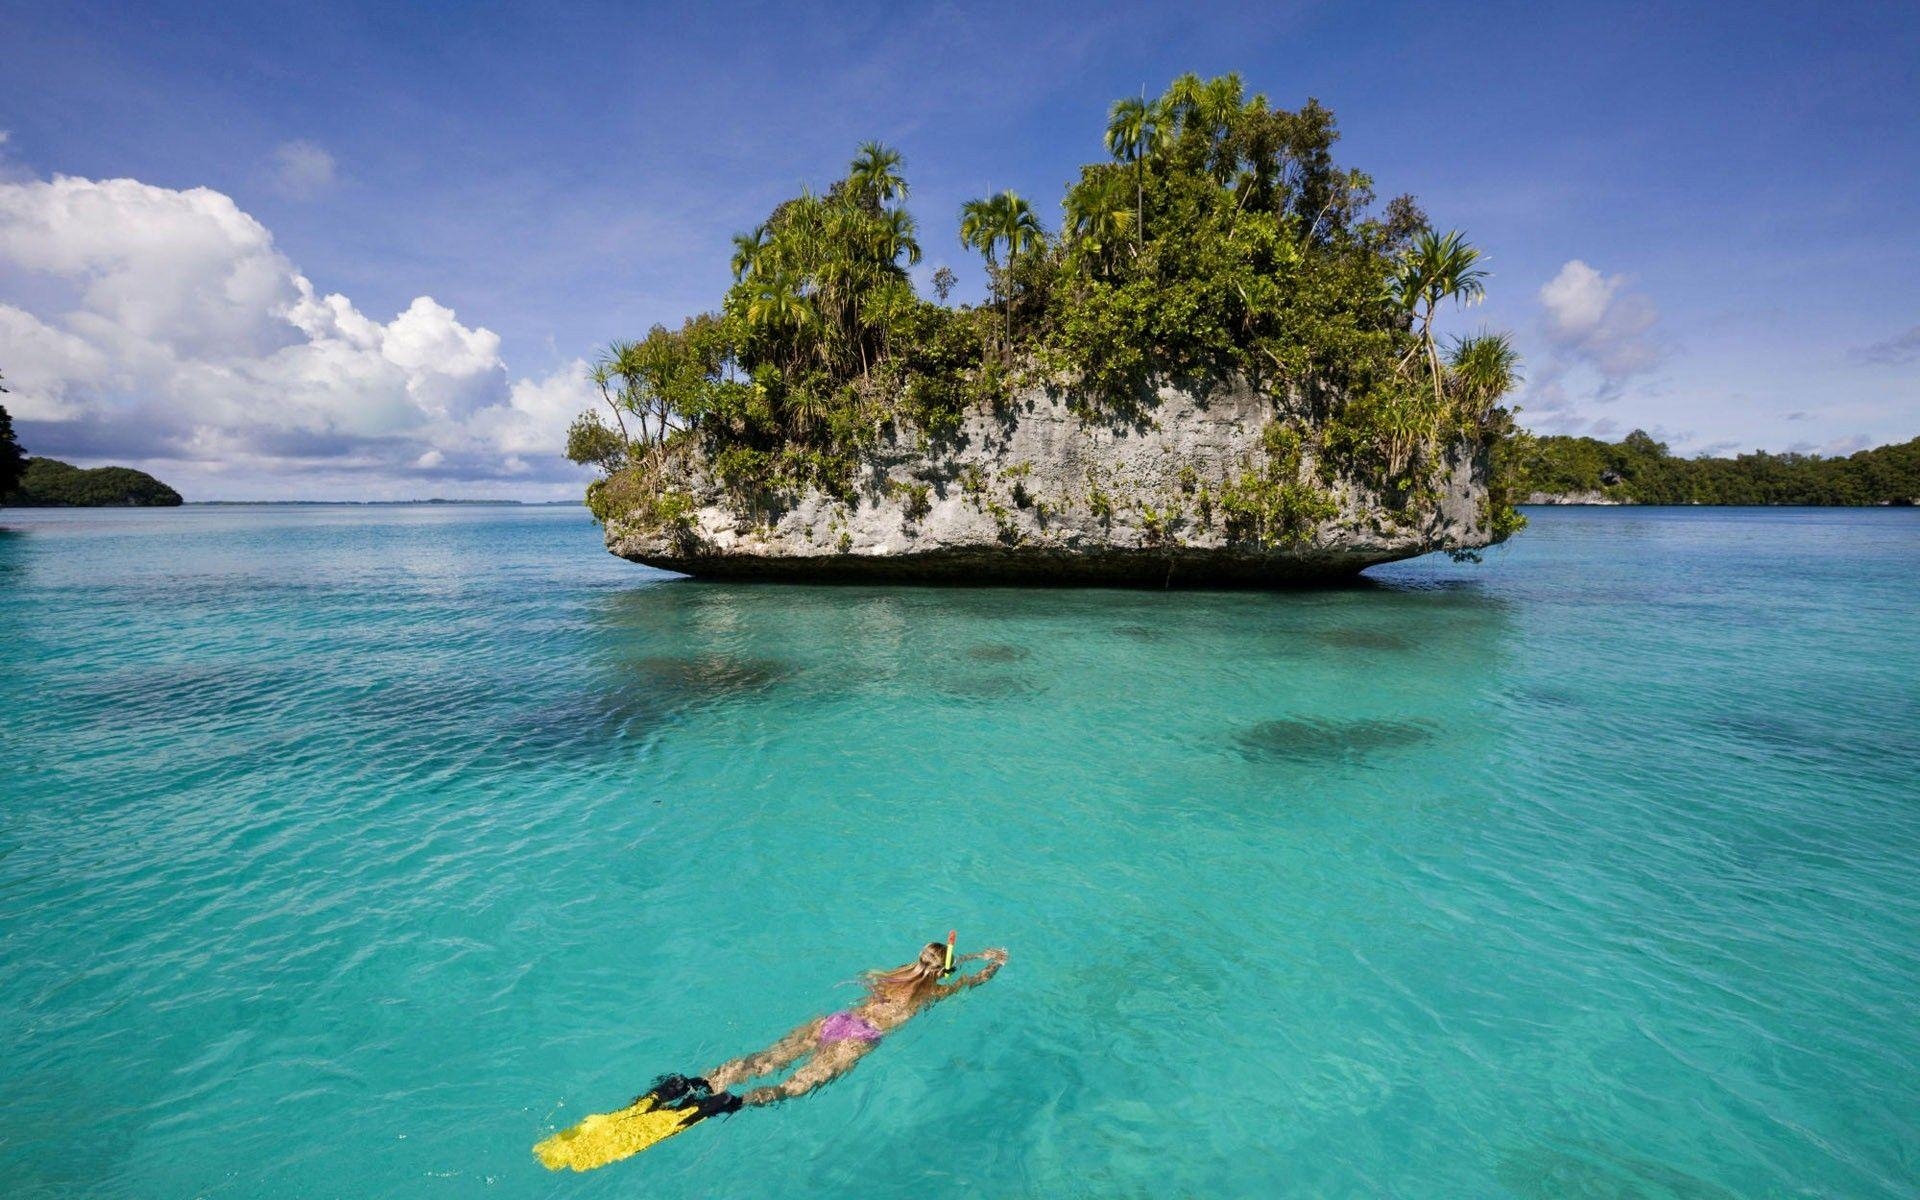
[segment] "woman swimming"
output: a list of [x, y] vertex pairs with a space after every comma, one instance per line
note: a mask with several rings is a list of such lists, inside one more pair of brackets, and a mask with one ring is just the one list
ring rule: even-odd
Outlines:
[[[704, 1079], [684, 1080], [696, 1093], [710, 1089], [716, 1101], [735, 1084], [776, 1073], [805, 1057], [806, 1061], [786, 1081], [749, 1090], [733, 1104], [708, 1102], [703, 1106], [729, 1112], [740, 1105], [767, 1105], [802, 1095], [845, 1073], [886, 1035], [935, 1002], [991, 979], [1007, 960], [1006, 950], [993, 948], [953, 958], [951, 936], [948, 942], [929, 942], [914, 961], [888, 971], [865, 972], [868, 994], [859, 1005], [802, 1024], [764, 1050], [728, 1062], [708, 1072]], [[961, 963], [983, 959], [988, 965], [978, 972], [942, 984], [942, 977], [953, 973]]]
[[[728, 1062], [699, 1079], [676, 1074], [659, 1077], [651, 1089], [618, 1111], [592, 1114], [571, 1128], [553, 1134], [534, 1146], [534, 1153], [549, 1170], [592, 1170], [639, 1153], [713, 1116], [735, 1112], [745, 1105], [766, 1105], [804, 1094], [845, 1073], [884, 1036], [932, 1003], [992, 978], [1008, 958], [1004, 949], [990, 949], [954, 958], [954, 934], [944, 943], [930, 942], [913, 961], [893, 970], [864, 973], [868, 991], [861, 1004], [803, 1024], [765, 1050]], [[757, 1088], [741, 1096], [727, 1090], [737, 1083], [778, 1072], [808, 1058], [784, 1083]], [[987, 961], [986, 968], [943, 985], [959, 963], [979, 959]]]

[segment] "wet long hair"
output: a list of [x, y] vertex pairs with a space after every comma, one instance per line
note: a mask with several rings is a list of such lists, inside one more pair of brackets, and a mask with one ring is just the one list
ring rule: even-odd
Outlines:
[[912, 1000], [936, 984], [943, 973], [947, 949], [946, 942], [935, 941], [927, 943], [915, 960], [890, 970], [865, 972], [862, 977], [872, 995], [877, 999], [893, 1001]]

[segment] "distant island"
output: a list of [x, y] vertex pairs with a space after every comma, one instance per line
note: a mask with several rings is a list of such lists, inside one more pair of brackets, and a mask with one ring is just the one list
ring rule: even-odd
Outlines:
[[1517, 380], [1517, 357], [1506, 335], [1441, 338], [1443, 311], [1480, 298], [1485, 278], [1478, 251], [1457, 232], [1440, 233], [1409, 195], [1378, 203], [1371, 176], [1336, 163], [1334, 114], [1311, 98], [1292, 111], [1245, 92], [1240, 77], [1182, 75], [1159, 98], [1122, 98], [1090, 141], [1109, 151], [1067, 187], [1059, 228], [1012, 190], [966, 202], [957, 216], [958, 243], [984, 258], [990, 293], [981, 305], [947, 304], [955, 273], [936, 269], [931, 300], [918, 294], [909, 270], [924, 254], [898, 152], [866, 143], [840, 179], [787, 200], [734, 242], [733, 284], [717, 310], [608, 348], [591, 375], [604, 405], [574, 422], [567, 455], [602, 470], [587, 496], [613, 553], [695, 575], [772, 578], [1265, 585], [1339, 578], [1379, 563], [1439, 550], [1470, 555], [1522, 526], [1507, 479], [1513, 423], [1501, 400]]
[[1530, 504], [1752, 505], [1861, 506], [1920, 504], [1920, 438], [1839, 457], [1758, 451], [1731, 458], [1678, 458], [1646, 432], [1636, 430], [1617, 444], [1584, 437], [1548, 436], [1525, 438], [1515, 454], [1519, 464], [1516, 492]]
[[54, 459], [33, 457], [25, 460], [25, 468], [13, 490], [0, 499], [0, 506], [29, 507], [81, 506], [86, 507], [115, 507], [178, 506], [184, 502], [177, 491], [147, 473], [131, 468], [116, 466], [82, 469]]

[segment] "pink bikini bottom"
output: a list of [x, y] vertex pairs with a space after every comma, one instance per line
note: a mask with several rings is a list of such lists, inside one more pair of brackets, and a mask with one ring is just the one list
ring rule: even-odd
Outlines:
[[818, 1043], [823, 1046], [846, 1040], [858, 1040], [868, 1042], [876, 1042], [882, 1038], [882, 1032], [870, 1022], [850, 1011], [840, 1011], [830, 1015], [823, 1020], [818, 1033]]

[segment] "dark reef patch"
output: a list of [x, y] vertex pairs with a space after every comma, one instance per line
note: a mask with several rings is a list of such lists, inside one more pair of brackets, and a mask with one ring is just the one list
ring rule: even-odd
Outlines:
[[1031, 650], [1025, 647], [1006, 643], [984, 643], [969, 647], [965, 653], [967, 657], [978, 662], [993, 663], [1010, 663], [1022, 661], [1031, 657]]
[[651, 656], [633, 660], [624, 665], [633, 686], [649, 686], [690, 699], [708, 699], [764, 689], [791, 677], [797, 671], [791, 664], [774, 659], [738, 658], [721, 654], [683, 656]]
[[768, 691], [798, 674], [797, 666], [778, 660], [714, 654], [648, 656], [619, 663], [592, 684], [532, 712], [516, 715], [502, 726], [502, 736], [513, 746], [528, 752], [549, 752], [572, 748], [602, 748], [656, 732], [688, 712]]
[[1285, 718], [1263, 721], [1240, 732], [1234, 740], [1242, 753], [1254, 760], [1314, 765], [1332, 763], [1358, 763], [1377, 753], [1403, 749], [1431, 740], [1435, 731], [1423, 722], [1376, 719]]

